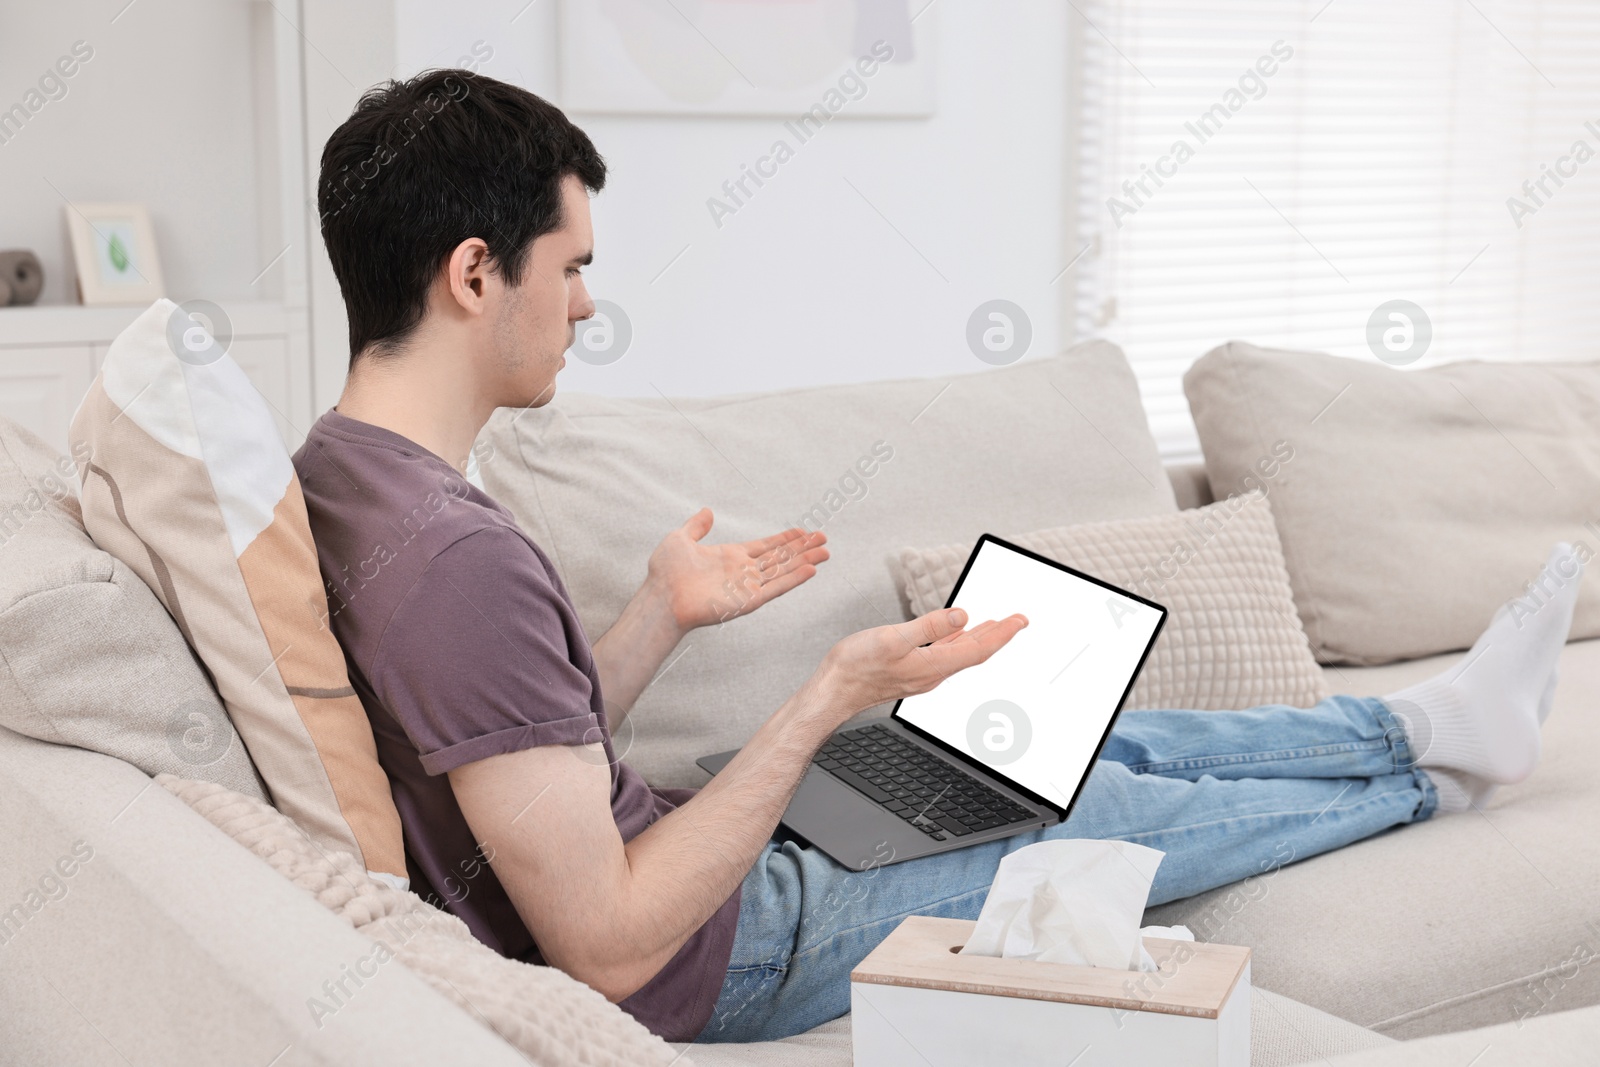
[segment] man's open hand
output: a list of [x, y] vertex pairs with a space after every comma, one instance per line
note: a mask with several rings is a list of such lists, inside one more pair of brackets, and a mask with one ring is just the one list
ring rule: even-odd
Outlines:
[[986, 661], [1027, 625], [1027, 619], [1020, 614], [983, 622], [966, 630], [967, 614], [963, 609], [939, 609], [904, 623], [875, 627], [852, 634], [834, 645], [817, 671], [840, 697], [848, 716], [873, 706], [932, 690], [950, 675]]
[[648, 565], [648, 581], [663, 593], [682, 632], [748, 613], [815, 576], [819, 564], [829, 558], [825, 535], [819, 531], [809, 534], [797, 527], [744, 543], [702, 544], [715, 519], [710, 508], [703, 508], [681, 526], [669, 534], [652, 553]]

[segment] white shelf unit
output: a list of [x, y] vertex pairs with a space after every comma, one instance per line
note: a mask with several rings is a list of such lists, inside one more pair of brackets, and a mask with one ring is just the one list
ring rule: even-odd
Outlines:
[[[112, 340], [144, 309], [137, 307], [44, 306], [0, 309], [0, 415], [34, 432], [58, 450], [67, 451], [68, 428], [74, 411], [99, 369]], [[305, 388], [304, 375], [293, 374], [290, 314], [278, 303], [234, 303], [226, 307], [234, 333], [228, 354], [239, 364], [274, 410], [286, 444], [293, 450], [303, 440], [306, 414], [295, 394]]]
[[[167, 292], [173, 300], [206, 299], [223, 308], [234, 332], [229, 355], [242, 367], [274, 410], [287, 447], [297, 449], [316, 414], [308, 273], [315, 249], [314, 216], [306, 162], [304, 40], [300, 29], [301, 3], [286, 4], [287, 11], [266, 0], [250, 0], [243, 13], [249, 21], [250, 54], [240, 58], [250, 69], [251, 106], [236, 119], [251, 128], [255, 144], [254, 171], [239, 194], [242, 207], [255, 215], [261, 259], [271, 261], [252, 285], [253, 300], [236, 293]], [[143, 310], [142, 306], [108, 307], [59, 304], [0, 308], [0, 415], [29, 429], [65, 452], [71, 416], [97, 372], [113, 339]], [[208, 239], [204, 232], [156, 232], [158, 249]], [[336, 398], [344, 360], [334, 357], [324, 390]], [[175, 152], [185, 134], [157, 123], [151, 136], [171, 138]]]

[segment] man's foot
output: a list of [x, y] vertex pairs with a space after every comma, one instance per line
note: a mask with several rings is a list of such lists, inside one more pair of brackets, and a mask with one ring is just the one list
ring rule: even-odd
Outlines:
[[[1430, 767], [1426, 773], [1434, 782], [1438, 796], [1437, 814], [1445, 814], [1484, 809], [1500, 786], [1487, 780], [1466, 772], [1440, 767]], [[1538, 720], [1541, 726], [1547, 720], [1552, 709], [1559, 673], [1559, 669], [1553, 670], [1538, 709]]]
[[[1486, 788], [1521, 781], [1532, 773], [1540, 754], [1540, 725], [1551, 709], [1558, 658], [1568, 635], [1581, 579], [1581, 565], [1571, 546], [1563, 542], [1555, 547], [1527, 595], [1504, 604], [1462, 662], [1436, 677], [1383, 698], [1404, 719], [1416, 762], [1429, 771], [1440, 770], [1447, 787], [1440, 792], [1460, 795], [1461, 811], [1477, 796], [1487, 800]], [[1450, 772], [1463, 772], [1465, 779], [1454, 778]]]

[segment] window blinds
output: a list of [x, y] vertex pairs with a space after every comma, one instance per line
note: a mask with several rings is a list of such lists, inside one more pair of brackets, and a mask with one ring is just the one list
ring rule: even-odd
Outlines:
[[[1600, 305], [1595, 262], [1600, 219], [1600, 4], [1550, 0], [1314, 0], [1208, 0], [1207, 4], [1136, 0], [1072, 0], [1081, 48], [1077, 97], [1079, 206], [1074, 328], [1079, 337], [1104, 336], [1122, 345], [1136, 368], [1153, 430], [1169, 459], [1199, 457], [1180, 382], [1189, 363], [1229, 338], [1376, 360], [1367, 325], [1382, 304], [1404, 299], [1422, 310], [1405, 321], [1384, 316], [1387, 363], [1416, 367], [1463, 359], [1552, 360], [1595, 357]], [[1431, 328], [1431, 340], [1419, 356], [1415, 337]]]

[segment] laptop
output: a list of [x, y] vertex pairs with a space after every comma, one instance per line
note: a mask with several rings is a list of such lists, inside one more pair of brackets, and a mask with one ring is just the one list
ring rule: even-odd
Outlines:
[[[954, 674], [931, 691], [898, 700], [889, 717], [835, 733], [814, 757], [781, 821], [781, 830], [815, 847], [849, 869], [864, 870], [987, 842], [1062, 822], [1069, 814], [1167, 617], [1165, 607], [987, 533], [974, 546], [945, 606], [966, 609], [969, 626], [1021, 612], [1030, 623], [986, 662]], [[701, 758], [697, 764], [714, 775], [731, 761], [737, 750]]]

